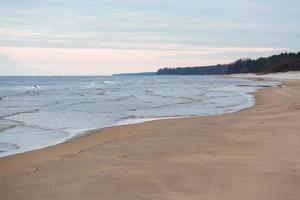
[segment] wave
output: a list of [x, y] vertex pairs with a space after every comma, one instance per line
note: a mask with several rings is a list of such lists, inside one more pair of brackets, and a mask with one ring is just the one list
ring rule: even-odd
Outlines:
[[108, 93], [104, 91], [102, 92], [98, 92], [97, 95], [101, 95], [99, 96], [105, 95]]
[[152, 94], [154, 94], [154, 91], [150, 89], [145, 89], [145, 93]]
[[178, 105], [182, 105], [189, 104], [197, 103], [200, 102], [196, 100], [194, 101], [182, 101], [177, 103]]
[[0, 133], [5, 131], [16, 127], [18, 125], [9, 125], [9, 126], [2, 128], [0, 128]]
[[273, 87], [269, 85], [258, 85], [244, 84], [239, 84], [235, 86], [242, 87], [253, 87], [251, 88], [255, 87], [266, 88]]
[[123, 120], [134, 119], [138, 117], [135, 115], [130, 115], [123, 117], [119, 120]]
[[112, 81], [103, 81], [104, 84], [114, 84], [116, 82]]
[[38, 85], [34, 85], [30, 87], [33, 89], [37, 89], [41, 87]]
[[5, 97], [0, 97], [0, 101], [4, 101], [8, 99], [8, 98], [4, 96]]
[[145, 89], [145, 91], [144, 92], [149, 95], [152, 96], [160, 97], [165, 98], [172, 98], [175, 96], [169, 95], [155, 93], [152, 89]]
[[0, 143], [0, 152], [5, 152], [18, 149], [20, 148], [20, 146], [16, 144], [12, 143]]
[[17, 115], [30, 113], [34, 113], [40, 111], [40, 109], [33, 109], [35, 110], [22, 111], [9, 114], [1, 116], [0, 117], [1, 118], [3, 118]]
[[135, 108], [131, 108], [126, 110], [132, 112], [133, 111], [137, 111], [137, 109]]
[[174, 106], [171, 104], [164, 104], [166, 105], [153, 106], [150, 108], [154, 109], [158, 109], [168, 107]]
[[112, 101], [121, 101], [128, 100], [128, 99], [136, 97], [135, 95], [128, 95], [130, 96], [126, 96], [113, 99]]

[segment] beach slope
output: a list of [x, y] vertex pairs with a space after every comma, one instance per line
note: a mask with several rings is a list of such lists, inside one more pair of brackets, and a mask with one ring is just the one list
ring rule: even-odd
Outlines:
[[0, 200], [32, 200], [51, 199], [72, 200], [81, 199], [90, 200], [97, 199], [110, 200], [114, 199], [131, 200], [162, 200], [166, 199], [183, 200], [221, 200], [252, 200], [256, 199], [289, 200], [300, 200], [300, 81], [284, 81], [284, 87], [260, 90], [256, 94], [257, 104], [252, 108], [235, 113], [215, 116], [154, 121], [136, 125], [132, 125], [110, 128], [53, 147], [0, 159]]

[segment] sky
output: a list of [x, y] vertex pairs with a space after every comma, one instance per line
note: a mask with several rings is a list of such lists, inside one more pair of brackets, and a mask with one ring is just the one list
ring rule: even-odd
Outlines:
[[109, 75], [114, 73], [129, 72], [155, 71], [161, 67], [194, 66], [228, 63], [241, 58], [255, 58], [285, 52], [295, 52], [300, 50], [300, 0], [187, 0], [183, 1], [173, 0], [33, 0], [0, 0], [0, 75]]

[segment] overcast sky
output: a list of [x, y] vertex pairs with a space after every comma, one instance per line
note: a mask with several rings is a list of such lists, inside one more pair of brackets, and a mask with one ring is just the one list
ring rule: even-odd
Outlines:
[[183, 1], [173, 0], [50, 0], [0, 0], [0, 75], [98, 75], [122, 72], [154, 71], [161, 67], [209, 65], [210, 64], [226, 63], [237, 59], [246, 57], [255, 58], [285, 51], [300, 51], [300, 0], [187, 0]]

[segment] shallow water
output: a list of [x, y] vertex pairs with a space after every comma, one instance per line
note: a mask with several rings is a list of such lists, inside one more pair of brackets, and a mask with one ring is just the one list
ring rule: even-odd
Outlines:
[[0, 157], [32, 150], [60, 143], [88, 130], [118, 125], [136, 123], [161, 118], [212, 115], [233, 112], [250, 107], [254, 104], [254, 97], [248, 93], [264, 86], [272, 86], [276, 83], [236, 79], [224, 79], [212, 76], [148, 76], [142, 77], [124, 76], [122, 77], [0, 77]]

